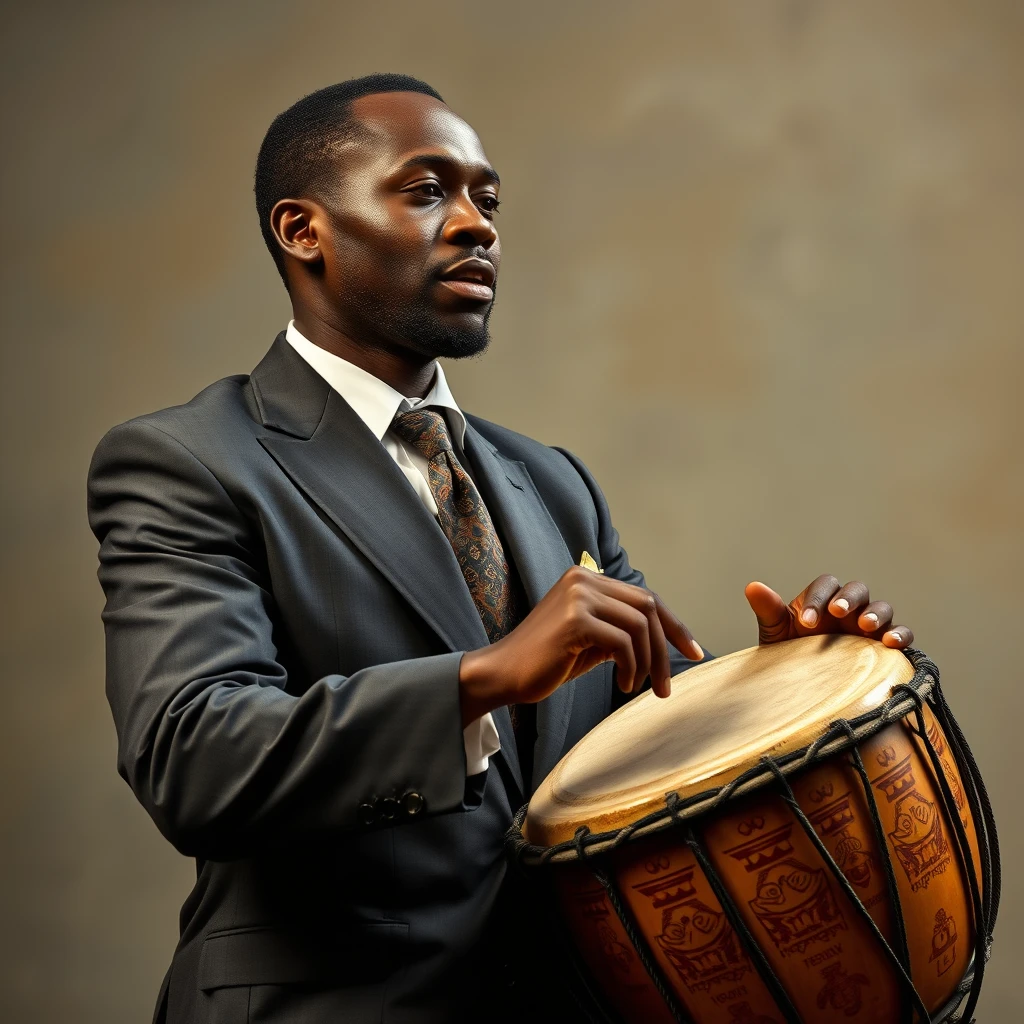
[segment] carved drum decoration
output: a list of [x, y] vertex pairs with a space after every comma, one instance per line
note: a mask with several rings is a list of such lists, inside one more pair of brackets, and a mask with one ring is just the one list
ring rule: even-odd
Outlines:
[[556, 767], [512, 826], [509, 845], [534, 879], [551, 881], [566, 930], [575, 946], [597, 1019], [704, 1024], [882, 1024], [947, 1020], [966, 998], [966, 1020], [976, 1004], [998, 899], [998, 853], [990, 807], [973, 757], [939, 689], [938, 671], [922, 654], [897, 652], [862, 637], [815, 637], [744, 651], [702, 664], [676, 677], [669, 699], [642, 694], [595, 728]]

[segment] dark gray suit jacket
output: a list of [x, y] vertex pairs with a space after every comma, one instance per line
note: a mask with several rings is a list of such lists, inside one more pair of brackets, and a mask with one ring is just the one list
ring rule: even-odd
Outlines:
[[[172, 1023], [427, 1021], [487, 1019], [497, 996], [496, 965], [484, 939], [505, 871], [501, 839], [515, 808], [527, 798], [507, 710], [494, 713], [503, 748], [484, 774], [467, 781], [457, 688], [460, 653], [486, 645], [487, 637], [450, 545], [391, 457], [343, 399], [287, 344], [282, 333], [252, 374], [217, 381], [186, 405], [143, 416], [110, 430], [97, 447], [89, 475], [89, 520], [100, 545], [100, 580], [106, 595], [107, 693], [118, 731], [118, 769], [169, 842], [197, 862], [197, 884], [180, 912], [181, 935], [156, 1013]], [[599, 488], [574, 456], [470, 416], [464, 453], [532, 607], [587, 549], [613, 577], [642, 585], [621, 546]], [[538, 709], [532, 778], [538, 780], [614, 706], [611, 662], [556, 690]], [[673, 650], [674, 671], [690, 664]]]

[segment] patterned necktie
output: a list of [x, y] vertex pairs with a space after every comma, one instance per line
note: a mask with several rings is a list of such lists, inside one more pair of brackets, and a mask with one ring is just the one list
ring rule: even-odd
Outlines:
[[479, 492], [456, 457], [443, 416], [437, 411], [428, 408], [401, 413], [395, 417], [392, 426], [398, 435], [421, 452], [428, 461], [428, 483], [437, 506], [439, 523], [453, 549], [489, 639], [493, 643], [508, 633], [518, 622], [514, 590], [509, 577], [509, 566], [493, 523]]

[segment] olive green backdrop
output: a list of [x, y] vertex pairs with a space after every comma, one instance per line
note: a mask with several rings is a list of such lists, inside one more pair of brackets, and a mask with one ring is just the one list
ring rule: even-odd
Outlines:
[[176, 939], [176, 913], [194, 870], [164, 842], [115, 772], [114, 732], [104, 698], [100, 594], [84, 502], [85, 471], [96, 440], [115, 421], [187, 399], [215, 378], [252, 369], [290, 312], [259, 234], [250, 191], [255, 152], [271, 117], [308, 90], [379, 69], [428, 79], [477, 129], [504, 182], [499, 223], [505, 251], [491, 352], [449, 372], [465, 408], [581, 454], [603, 484], [632, 559], [711, 650], [725, 652], [756, 640], [742, 585], [758, 577], [790, 596], [818, 572], [863, 578], [893, 603], [943, 670], [950, 699], [976, 749], [996, 804], [1008, 866], [1004, 903], [980, 1021], [1001, 1024], [1022, 1015], [1021, 793], [1022, 441], [1024, 198], [1024, 3], [996, 2], [674, 2], [334, 3], [39, 4], [4, 10], [2, 443], [4, 447], [2, 780], [0, 1016], [9, 1021], [143, 1022]]

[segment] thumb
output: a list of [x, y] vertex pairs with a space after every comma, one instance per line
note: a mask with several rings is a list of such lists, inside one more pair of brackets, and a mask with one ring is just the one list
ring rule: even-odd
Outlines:
[[758, 624], [759, 644], [763, 645], [788, 639], [791, 635], [792, 616], [789, 607], [782, 597], [768, 586], [760, 582], [754, 581], [746, 586], [744, 593], [757, 619]]

